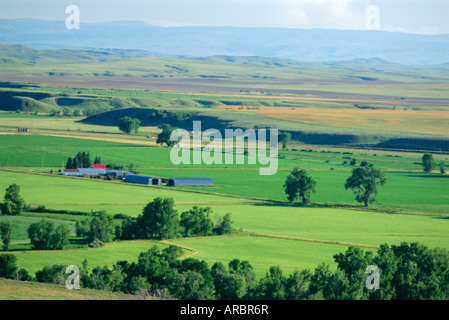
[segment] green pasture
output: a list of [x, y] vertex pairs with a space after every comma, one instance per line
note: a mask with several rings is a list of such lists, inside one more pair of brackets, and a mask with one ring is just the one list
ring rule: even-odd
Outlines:
[[24, 251], [11, 253], [17, 255], [17, 265], [25, 269], [33, 274], [45, 266], [49, 266], [57, 263], [65, 265], [76, 265], [81, 268], [83, 261], [86, 259], [88, 263], [88, 268], [91, 269], [97, 266], [106, 266], [110, 267], [118, 261], [136, 262], [140, 253], [148, 250], [156, 245], [162, 249], [168, 245], [152, 241], [135, 240], [137, 241], [131, 241], [111, 243], [99, 248], [88, 248], [68, 250], [30, 251]]
[[199, 253], [192, 257], [203, 261], [204, 260], [211, 266], [217, 262], [221, 262], [227, 265], [232, 259], [247, 260], [253, 266], [257, 277], [263, 277], [271, 266], [280, 266], [284, 273], [288, 274], [296, 270], [308, 269], [312, 270], [317, 267], [320, 263], [329, 263], [335, 269], [335, 264], [333, 259], [333, 255], [346, 251], [347, 246], [326, 244], [310, 242], [251, 236], [219, 237], [187, 239], [187, 238], [172, 240], [168, 242], [196, 249]]
[[173, 197], [176, 203], [192, 205], [199, 204], [241, 203], [252, 202], [247, 199], [200, 193], [193, 193], [162, 187], [156, 187], [123, 183], [124, 182], [110, 182], [92, 179], [83, 179], [58, 175], [47, 175], [4, 171], [0, 171], [0, 190], [5, 190], [10, 184], [17, 183], [21, 189], [21, 194], [25, 201], [32, 206], [43, 205], [48, 208], [90, 212], [92, 210], [96, 211], [107, 209], [110, 214], [122, 213], [132, 216], [136, 216], [142, 212], [143, 207], [157, 197]]
[[[449, 211], [449, 175], [428, 174], [413, 172], [400, 172], [388, 171], [386, 174], [387, 182], [384, 187], [379, 187], [377, 202], [373, 205], [378, 208], [398, 210], [405, 212], [447, 215]], [[273, 176], [260, 176], [258, 170], [229, 169], [221, 170], [204, 168], [200, 170], [172, 169], [164, 169], [144, 170], [155, 175], [178, 177], [209, 177], [214, 181], [215, 187], [185, 187], [185, 189], [206, 191], [241, 196], [287, 201], [283, 186], [289, 170], [280, 170]], [[315, 193], [311, 195], [311, 202], [321, 204], [358, 205], [355, 200], [355, 196], [351, 191], [344, 188], [345, 181], [351, 174], [350, 169], [342, 170], [316, 170], [307, 168], [298, 163], [298, 167], [305, 168], [317, 183]]]
[[392, 214], [351, 209], [335, 208], [319, 208], [297, 207], [282, 205], [234, 205], [230, 206], [218, 205], [211, 206], [214, 212], [230, 212], [233, 219], [235, 228], [251, 233], [294, 238], [303, 241], [307, 240], [319, 242], [375, 246], [385, 243], [392, 244], [398, 244], [402, 241], [414, 242], [418, 241], [432, 247], [442, 247], [449, 248], [449, 219], [445, 217], [416, 215]]

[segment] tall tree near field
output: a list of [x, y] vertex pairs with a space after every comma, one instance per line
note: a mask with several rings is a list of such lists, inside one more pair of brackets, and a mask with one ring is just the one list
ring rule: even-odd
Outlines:
[[203, 207], [194, 206], [193, 208], [188, 211], [183, 212], [181, 215], [180, 224], [183, 228], [183, 233], [185, 237], [194, 236], [206, 236], [212, 234], [213, 223], [210, 217], [212, 211], [210, 207], [201, 208]]
[[12, 226], [12, 222], [9, 220], [3, 220], [1, 221], [0, 222], [0, 235], [2, 239], [3, 245], [3, 249], [4, 251], [8, 251], [10, 242], [11, 240]]
[[287, 132], [279, 132], [278, 137], [279, 144], [280, 142], [282, 146], [282, 149], [286, 149], [288, 143], [290, 142], [291, 138], [291, 134]]
[[305, 169], [294, 168], [290, 174], [286, 179], [284, 185], [284, 189], [288, 199], [291, 202], [295, 201], [299, 196], [302, 200], [302, 203], [305, 205], [309, 203], [311, 194], [316, 192], [316, 181], [311, 177], [308, 174]]
[[20, 187], [16, 184], [11, 184], [6, 190], [3, 204], [1, 205], [2, 213], [2, 214], [7, 215], [19, 215], [22, 211], [25, 203], [23, 199], [20, 195]]
[[446, 172], [445, 166], [445, 162], [441, 162], [440, 165], [440, 172], [441, 174], [445, 174]]
[[345, 186], [346, 190], [351, 188], [356, 195], [356, 200], [361, 203], [366, 207], [371, 203], [375, 201], [375, 197], [378, 192], [378, 185], [384, 186], [387, 180], [383, 171], [373, 166], [366, 166], [364, 167], [357, 167], [352, 170], [352, 174], [346, 181]]
[[73, 169], [73, 161], [72, 157], [69, 157], [67, 161], [66, 166], [65, 168], [68, 169]]
[[173, 198], [163, 198], [158, 197], [146, 205], [141, 215], [137, 218], [137, 223], [140, 229], [140, 237], [146, 239], [168, 239], [176, 237], [178, 234], [179, 218], [177, 210], [174, 207], [174, 202]]
[[166, 147], [171, 147], [176, 143], [175, 141], [171, 141], [170, 138], [172, 131], [173, 131], [177, 128], [172, 127], [168, 124], [164, 124], [162, 127], [162, 132], [159, 134], [156, 142], [159, 144], [165, 144], [168, 146]]
[[424, 172], [430, 173], [434, 169], [435, 163], [434, 159], [432, 154], [426, 153], [422, 156], [422, 164]]
[[101, 211], [97, 216], [93, 217], [90, 223], [90, 230], [88, 236], [90, 241], [94, 241], [95, 239], [99, 240], [103, 242], [109, 242], [113, 240], [115, 229], [114, 230], [113, 220], [111, 216], [104, 211]]
[[59, 225], [55, 228], [54, 223], [48, 220], [44, 219], [39, 222], [32, 223], [27, 230], [33, 249], [40, 250], [60, 250], [64, 249], [69, 242], [70, 231], [67, 225], [63, 224]]
[[13, 254], [0, 254], [0, 278], [13, 279], [14, 279], [17, 273], [17, 256]]
[[85, 168], [89, 168], [92, 164], [90, 154], [89, 152], [85, 154], [84, 159], [84, 166]]
[[231, 219], [231, 215], [230, 213], [226, 213], [222, 218], [220, 218], [216, 226], [212, 229], [213, 233], [217, 234], [218, 235], [230, 234], [232, 231], [233, 230], [232, 225], [233, 221]]
[[118, 128], [123, 132], [129, 134], [133, 131], [136, 135], [137, 133], [141, 122], [139, 119], [126, 116], [121, 118], [120, 118], [118, 122]]

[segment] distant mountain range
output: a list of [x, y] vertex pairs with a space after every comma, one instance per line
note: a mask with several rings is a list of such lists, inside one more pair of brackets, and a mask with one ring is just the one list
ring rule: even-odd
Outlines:
[[103, 48], [118, 50], [127, 50], [127, 54], [143, 51], [148, 55], [176, 56], [181, 57], [239, 56], [260, 56], [314, 62], [329, 62], [359, 59], [371, 59], [376, 58], [391, 62], [409, 65], [422, 65], [443, 64], [449, 62], [449, 34], [434, 36], [376, 31], [356, 31], [317, 29], [255, 28], [220, 27], [159, 27], [140, 22], [131, 21], [93, 24], [82, 24], [80, 30], [68, 30], [65, 25], [65, 21], [52, 21], [28, 19], [0, 19], [0, 43], [9, 44], [18, 44], [37, 49], [46, 49]]

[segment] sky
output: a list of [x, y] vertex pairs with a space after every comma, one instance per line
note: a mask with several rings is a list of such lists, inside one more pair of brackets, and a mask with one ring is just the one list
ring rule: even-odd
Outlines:
[[220, 26], [253, 27], [298, 28], [308, 29], [315, 28], [350, 30], [376, 30], [434, 35], [441, 34], [449, 34], [449, 0], [443, 0], [125, 0], [0, 0], [0, 19], [30, 18], [48, 20], [65, 20], [68, 16], [66, 9], [70, 4], [79, 7], [80, 23], [91, 23], [132, 20], [142, 21], [154, 25], [167, 27], [176, 26]]

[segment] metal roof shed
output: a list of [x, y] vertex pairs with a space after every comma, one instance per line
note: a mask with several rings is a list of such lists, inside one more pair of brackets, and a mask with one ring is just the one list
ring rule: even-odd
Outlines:
[[151, 185], [153, 177], [148, 176], [136, 175], [128, 175], [122, 180], [125, 182], [131, 183], [144, 184]]
[[214, 186], [214, 185], [211, 179], [207, 178], [170, 178], [167, 183], [167, 186]]

